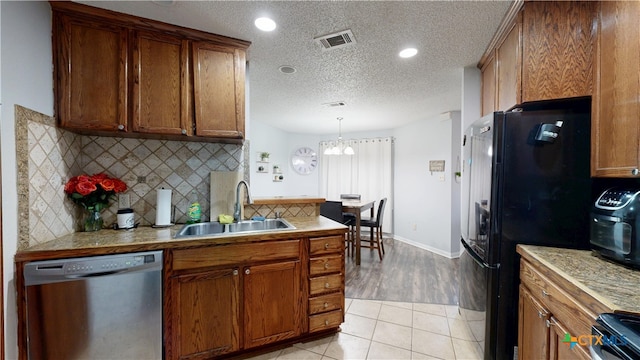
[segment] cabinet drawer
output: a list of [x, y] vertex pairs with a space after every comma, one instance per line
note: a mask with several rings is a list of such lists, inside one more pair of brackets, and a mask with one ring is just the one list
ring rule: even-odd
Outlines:
[[551, 313], [556, 318], [564, 325], [570, 334], [591, 334], [591, 326], [595, 321], [596, 315], [580, 304], [572, 297], [541, 273], [532, 267], [532, 265], [525, 261], [521, 261], [521, 266], [520, 277], [523, 284], [530, 290], [534, 297], [540, 300]]
[[336, 274], [332, 275], [324, 276], [317, 277], [310, 279], [310, 294], [315, 295], [340, 290], [344, 287], [343, 282], [342, 274]]
[[310, 259], [309, 270], [311, 276], [322, 274], [333, 273], [342, 271], [342, 255], [334, 255], [332, 256], [328, 256]]
[[310, 238], [310, 256], [319, 255], [338, 252], [340, 253], [344, 252], [345, 247], [344, 238], [343, 236], [327, 236], [329, 237]]
[[255, 243], [249, 243], [218, 246], [214, 246], [203, 248], [196, 248], [173, 251], [173, 270], [180, 270], [225, 265], [234, 265], [249, 262], [266, 261], [279, 259], [296, 258], [300, 257], [300, 240], [287, 240], [285, 241], [267, 241]]
[[309, 314], [315, 314], [341, 309], [343, 304], [343, 293], [334, 293], [313, 298], [309, 299]]
[[337, 327], [343, 322], [343, 314], [341, 310], [334, 311], [322, 314], [310, 316], [309, 319], [309, 332], [314, 332]]

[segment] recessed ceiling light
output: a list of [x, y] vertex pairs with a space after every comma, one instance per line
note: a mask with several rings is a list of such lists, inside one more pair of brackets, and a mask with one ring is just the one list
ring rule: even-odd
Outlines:
[[264, 17], [263, 17], [256, 19], [254, 23], [257, 28], [263, 31], [272, 31], [276, 28], [276, 24], [272, 19]]
[[294, 67], [285, 65], [281, 66], [280, 65], [279, 69], [282, 73], [289, 74], [295, 73], [297, 71]]
[[403, 58], [409, 58], [414, 56], [417, 54], [418, 50], [414, 48], [406, 48], [399, 53], [399, 56]]

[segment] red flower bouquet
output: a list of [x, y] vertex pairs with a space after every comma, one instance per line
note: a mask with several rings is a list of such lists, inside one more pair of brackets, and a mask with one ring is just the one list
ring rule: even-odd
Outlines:
[[127, 184], [116, 178], [112, 178], [103, 173], [100, 173], [89, 176], [84, 174], [72, 178], [65, 184], [64, 191], [71, 200], [87, 209], [92, 209], [99, 212], [108, 206], [110, 198], [117, 193], [124, 192], [127, 188]]

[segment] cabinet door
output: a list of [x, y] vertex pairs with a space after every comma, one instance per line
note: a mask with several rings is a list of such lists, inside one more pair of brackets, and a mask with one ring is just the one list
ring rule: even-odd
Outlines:
[[57, 114], [60, 127], [81, 131], [126, 131], [128, 122], [127, 113], [127, 42], [128, 32], [124, 28], [97, 21], [87, 21], [73, 18], [54, 12], [53, 22], [54, 26], [53, 43], [56, 61], [54, 70], [57, 102]]
[[496, 63], [495, 52], [494, 52], [483, 69], [482, 70], [482, 75], [481, 79], [482, 83], [482, 116], [492, 113], [496, 110]]
[[640, 16], [640, 1], [601, 1], [600, 5], [598, 45], [596, 51], [596, 77], [592, 116], [592, 175], [604, 177], [634, 177], [638, 176], [640, 143], [640, 126], [637, 121], [640, 117], [640, 28], [637, 23]]
[[240, 346], [240, 305], [239, 296], [240, 286], [238, 269], [225, 269], [177, 276], [171, 278], [170, 326], [171, 342], [167, 357], [173, 359], [187, 358], [192, 359], [206, 359], [238, 350]]
[[245, 348], [254, 347], [297, 336], [301, 334], [302, 315], [301, 278], [301, 265], [299, 260], [246, 267], [244, 271], [244, 306], [245, 310], [244, 321]]
[[518, 342], [518, 356], [520, 360], [531, 359], [549, 359], [549, 330], [547, 323], [550, 317], [550, 313], [535, 299], [526, 287], [520, 285], [519, 300]]
[[592, 95], [593, 61], [593, 52], [596, 36], [595, 25], [597, 2], [593, 1], [532, 1], [524, 3], [523, 26], [523, 58], [522, 81], [522, 102], [550, 99]]
[[498, 47], [496, 56], [497, 60], [497, 110], [504, 111], [521, 102], [521, 68], [522, 64], [521, 55], [521, 22], [517, 20], [513, 27], [501, 45]]
[[194, 92], [196, 135], [201, 136], [228, 138], [243, 138], [244, 134], [245, 92], [245, 50], [201, 42], [193, 42], [194, 77]]
[[[570, 335], [562, 323], [559, 322], [555, 317], [551, 316], [549, 320], [550, 332], [550, 360], [565, 360], [582, 359], [586, 360], [591, 358], [588, 352], [589, 350], [583, 346], [577, 344], [571, 347], [571, 343], [566, 341], [566, 336]], [[578, 335], [589, 335], [587, 334], [575, 334]]]
[[133, 131], [138, 132], [160, 134], [175, 134], [192, 135], [192, 130], [190, 112], [188, 49], [188, 41], [180, 38], [151, 32], [139, 31], [134, 35], [133, 46], [133, 89], [132, 93], [133, 119]]

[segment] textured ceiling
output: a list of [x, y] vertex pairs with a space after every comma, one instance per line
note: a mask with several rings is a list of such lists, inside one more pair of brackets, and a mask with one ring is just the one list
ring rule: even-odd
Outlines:
[[[445, 111], [461, 110], [462, 69], [478, 62], [512, 1], [202, 1], [177, 1], [168, 7], [151, 1], [78, 1], [86, 4], [245, 40], [252, 42], [247, 55], [248, 62], [250, 117], [289, 132], [300, 133], [331, 134], [337, 132], [337, 117], [343, 117], [342, 132], [389, 129], [414, 121], [433, 118]], [[313, 38], [346, 29], [353, 31], [357, 44], [325, 51]], [[277, 29], [267, 34], [256, 29], [252, 23], [259, 16], [268, 16], [276, 21]], [[414, 58], [399, 59], [398, 52], [407, 46], [416, 47], [419, 52]], [[283, 74], [277, 69], [284, 64], [298, 69], [294, 74]], [[321, 104], [344, 100], [347, 106], [327, 108]]]

